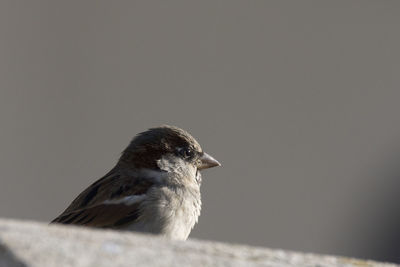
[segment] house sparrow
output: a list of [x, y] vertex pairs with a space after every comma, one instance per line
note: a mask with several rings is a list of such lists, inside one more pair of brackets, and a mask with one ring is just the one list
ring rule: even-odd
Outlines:
[[155, 127], [137, 135], [123, 152], [115, 167], [103, 177], [91, 185], [78, 196], [61, 215], [54, 219], [52, 223], [72, 224], [93, 227], [117, 229], [152, 233], [161, 235], [171, 239], [186, 240], [199, 217], [201, 208], [201, 198], [200, 194], [201, 176], [199, 171], [205, 169], [221, 165], [218, 161], [203, 151], [197, 141], [187, 132], [179, 128], [170, 126]]

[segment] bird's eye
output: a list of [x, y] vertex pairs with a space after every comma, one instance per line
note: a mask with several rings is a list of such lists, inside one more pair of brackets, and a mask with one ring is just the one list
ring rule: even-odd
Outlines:
[[186, 159], [192, 157], [193, 155], [193, 151], [189, 148], [182, 148], [178, 150], [180, 155], [184, 158]]

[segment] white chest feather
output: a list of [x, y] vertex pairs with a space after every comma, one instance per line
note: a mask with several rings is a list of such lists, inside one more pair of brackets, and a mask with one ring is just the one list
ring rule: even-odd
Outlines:
[[170, 212], [172, 215], [165, 225], [164, 232], [169, 238], [184, 240], [186, 240], [195, 224], [197, 223], [201, 208], [201, 202], [200, 193], [194, 195], [193, 192], [186, 192], [184, 198], [178, 204], [175, 208], [171, 208]]
[[152, 192], [148, 192], [148, 196], [144, 204], [146, 208], [142, 209], [142, 213], [138, 221], [127, 228], [129, 230], [147, 232], [162, 235], [169, 239], [186, 240], [195, 224], [197, 223], [201, 208], [201, 200], [199, 190], [194, 189], [173, 189], [165, 187], [152, 190]]

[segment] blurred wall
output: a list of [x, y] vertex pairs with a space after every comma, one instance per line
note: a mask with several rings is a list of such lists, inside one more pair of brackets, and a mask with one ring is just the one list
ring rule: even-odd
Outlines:
[[400, 217], [398, 205], [400, 198], [400, 125], [399, 121], [400, 77], [400, 1], [112, 1], [0, 1], [0, 168], [1, 172], [0, 216], [48, 221], [58, 215], [80, 191], [107, 172], [113, 166], [122, 150], [136, 133], [161, 124], [173, 124], [186, 129], [198, 138], [204, 149], [223, 163], [223, 167], [206, 171], [203, 175], [203, 211], [192, 237], [312, 252], [335, 254], [400, 262]]

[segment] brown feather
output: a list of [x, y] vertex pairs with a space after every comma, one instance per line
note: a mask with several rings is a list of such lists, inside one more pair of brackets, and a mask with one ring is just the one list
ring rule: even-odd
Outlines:
[[140, 203], [136, 203], [131, 205], [119, 204], [103, 204], [91, 207], [81, 210], [71, 212], [65, 215], [61, 215], [52, 222], [56, 223], [71, 224], [87, 226], [94, 227], [105, 227], [109, 228], [120, 227], [133, 222], [137, 220], [140, 214]]
[[52, 221], [52, 223], [75, 224], [99, 227], [111, 227], [112, 224], [117, 222], [127, 216], [135, 217], [134, 214], [139, 215], [138, 205], [134, 204], [130, 205], [120, 204], [103, 204], [106, 200], [120, 199], [126, 196], [141, 195], [145, 194], [154, 183], [151, 179], [146, 179], [125, 175], [116, 167], [110, 171], [110, 172], [83, 191], [70, 205], [64, 212]]

